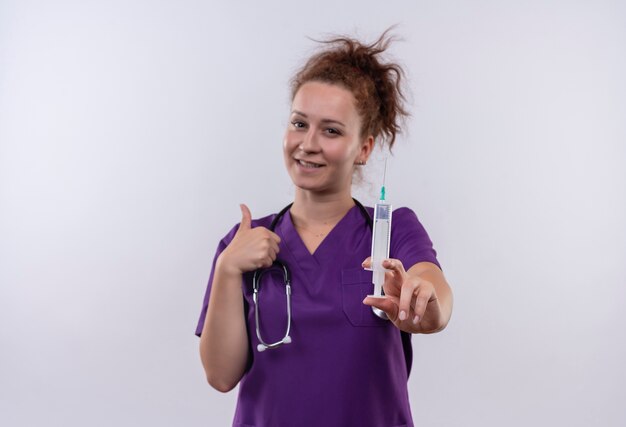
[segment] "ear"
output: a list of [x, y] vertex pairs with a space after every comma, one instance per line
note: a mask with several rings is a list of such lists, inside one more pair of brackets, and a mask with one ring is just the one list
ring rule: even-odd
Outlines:
[[375, 144], [375, 140], [373, 136], [371, 135], [370, 135], [364, 139], [362, 143], [359, 158], [360, 161], [367, 162], [367, 161], [373, 150]]

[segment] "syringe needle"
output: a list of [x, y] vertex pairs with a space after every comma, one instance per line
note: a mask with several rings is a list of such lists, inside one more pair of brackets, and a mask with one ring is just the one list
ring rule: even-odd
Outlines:
[[387, 163], [388, 157], [385, 157], [384, 171], [383, 176], [383, 188], [385, 185], [386, 181], [386, 177]]
[[383, 177], [383, 181], [381, 189], [381, 195], [380, 200], [385, 200], [385, 194], [386, 190], [385, 187], [386, 177], [387, 161], [387, 157], [385, 157], [385, 161]]

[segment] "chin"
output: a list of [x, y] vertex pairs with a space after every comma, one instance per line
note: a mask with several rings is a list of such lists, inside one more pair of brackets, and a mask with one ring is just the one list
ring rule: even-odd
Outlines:
[[325, 192], [327, 187], [318, 183], [311, 182], [311, 180], [303, 179], [296, 177], [297, 178], [292, 177], [292, 182], [295, 187], [301, 190], [315, 192]]
[[306, 182], [305, 180], [297, 180], [292, 179], [292, 182], [295, 187], [302, 190], [317, 192], [318, 191], [322, 191], [322, 187], [321, 189], [320, 186], [310, 182]]

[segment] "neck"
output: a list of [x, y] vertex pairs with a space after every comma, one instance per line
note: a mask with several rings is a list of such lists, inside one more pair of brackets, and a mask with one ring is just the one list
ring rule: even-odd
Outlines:
[[321, 224], [336, 223], [354, 206], [354, 202], [349, 191], [339, 194], [338, 193], [325, 195], [315, 194], [308, 191], [296, 188], [294, 202], [291, 208], [291, 214], [293, 218], [301, 223], [310, 224]]

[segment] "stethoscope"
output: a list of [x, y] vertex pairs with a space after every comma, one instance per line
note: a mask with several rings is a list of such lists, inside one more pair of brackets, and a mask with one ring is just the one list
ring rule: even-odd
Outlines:
[[[280, 261], [275, 260], [270, 268], [255, 270], [253, 277], [253, 297], [255, 316], [256, 330], [256, 334], [260, 344], [257, 345], [257, 350], [260, 352], [270, 349], [276, 348], [283, 344], [288, 344], [292, 342], [290, 337], [291, 319], [291, 276], [289, 270], [286, 265]], [[282, 271], [285, 287], [287, 311], [287, 325], [285, 334], [281, 340], [269, 344], [265, 342], [261, 336], [259, 318], [259, 285], [264, 274], [274, 269]], [[360, 202], [353, 198], [353, 200], [368, 224], [371, 231], [373, 228], [372, 218], [366, 209]], [[286, 213], [291, 207], [293, 202], [281, 210], [275, 217], [271, 223], [269, 228], [273, 233], [278, 222]], [[376, 308], [372, 307], [373, 312], [379, 317], [383, 319], [388, 319], [384, 311]]]

